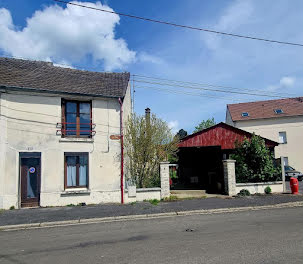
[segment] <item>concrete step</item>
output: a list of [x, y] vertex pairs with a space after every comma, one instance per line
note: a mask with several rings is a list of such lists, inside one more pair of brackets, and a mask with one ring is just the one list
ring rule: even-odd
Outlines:
[[187, 198], [194, 197], [192, 198], [198, 197], [196, 198], [201, 197], [206, 195], [206, 191], [204, 190], [171, 190], [170, 192], [172, 196], [177, 196], [179, 198]]

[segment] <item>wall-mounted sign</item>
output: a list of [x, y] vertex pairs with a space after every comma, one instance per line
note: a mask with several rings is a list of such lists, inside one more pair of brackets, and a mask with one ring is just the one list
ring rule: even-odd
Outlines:
[[110, 138], [112, 140], [120, 140], [121, 136], [119, 135], [111, 135]]
[[35, 167], [30, 167], [29, 170], [30, 173], [35, 173]]

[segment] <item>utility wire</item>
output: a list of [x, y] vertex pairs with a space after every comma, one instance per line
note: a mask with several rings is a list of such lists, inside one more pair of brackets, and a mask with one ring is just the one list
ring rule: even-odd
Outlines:
[[[193, 86], [204, 87], [208, 87], [221, 88], [229, 90], [237, 90], [253, 92], [260, 92], [264, 93], [265, 92], [263, 88], [263, 90], [250, 89], [244, 88], [239, 88], [228, 86], [216, 85], [212, 84], [198, 83], [182, 81], [169, 79], [154, 77], [142, 75], [133, 74], [134, 77], [137, 77], [137, 80], [142, 80], [149, 79], [153, 81], [167, 81], [171, 83], [183, 84]], [[293, 97], [297, 96], [295, 94], [267, 91], [267, 94], [280, 95], [295, 96]]]
[[188, 89], [201, 90], [216, 92], [234, 94], [238, 94], [254, 96], [269, 97], [273, 97], [283, 99], [287, 98], [284, 96], [272, 95], [256, 93], [243, 92], [239, 91], [229, 91], [217, 89], [205, 88], [199, 87], [189, 86], [174, 84], [157, 82], [147, 81], [135, 80], [135, 82], [143, 83], [148, 84], [164, 86], [176, 87]]
[[183, 28], [194, 30], [201, 31], [228, 36], [253, 40], [275, 43], [286, 45], [298, 46], [303, 47], [303, 44], [290, 42], [267, 39], [259, 37], [250, 36], [237, 34], [230, 33], [219, 31], [191, 26], [173, 23], [174, 22], [170, 22], [159, 20], [133, 15], [117, 12], [112, 11], [104, 9], [92, 7], [84, 5], [66, 1], [60, 0], [53, 0], [53, 1], [71, 5], [80, 7], [99, 11], [118, 15], [132, 18], [146, 21], [151, 22], [162, 24]]
[[155, 87], [137, 86], [136, 87], [136, 88], [143, 89], [150, 89], [167, 92], [169, 93], [176, 94], [186, 95], [204, 97], [218, 99], [230, 100], [239, 102], [243, 102], [243, 100], [232, 98], [225, 97], [221, 97], [213, 95], [209, 95], [198, 93], [189, 92], [183, 91], [178, 91], [170, 89], [161, 88]]

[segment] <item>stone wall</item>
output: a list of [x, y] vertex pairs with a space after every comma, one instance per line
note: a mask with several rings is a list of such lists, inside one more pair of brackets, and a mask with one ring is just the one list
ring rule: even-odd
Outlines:
[[237, 193], [236, 188], [236, 184], [235, 165], [235, 160], [223, 160], [224, 178], [224, 183], [225, 193], [230, 196], [235, 196]]
[[277, 181], [279, 182], [270, 182], [252, 183], [237, 183], [236, 186], [236, 192], [238, 193], [243, 189], [245, 189], [248, 190], [251, 194], [262, 193], [260, 194], [264, 193], [264, 189], [268, 186], [270, 187], [273, 193], [282, 193], [283, 191], [283, 182], [281, 181]]
[[170, 192], [169, 175], [169, 162], [161, 162], [160, 165], [160, 169], [161, 187], [161, 199], [166, 198], [170, 196]]

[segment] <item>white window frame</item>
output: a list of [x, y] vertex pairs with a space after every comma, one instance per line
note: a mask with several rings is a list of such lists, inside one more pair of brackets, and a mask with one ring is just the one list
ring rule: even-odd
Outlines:
[[279, 131], [279, 143], [282, 144], [287, 144], [287, 135], [285, 131], [281, 131], [280, 133]]

